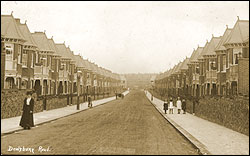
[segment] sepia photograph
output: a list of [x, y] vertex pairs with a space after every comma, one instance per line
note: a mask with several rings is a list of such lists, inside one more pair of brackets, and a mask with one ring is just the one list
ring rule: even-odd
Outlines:
[[1, 155], [249, 155], [249, 1], [1, 1]]

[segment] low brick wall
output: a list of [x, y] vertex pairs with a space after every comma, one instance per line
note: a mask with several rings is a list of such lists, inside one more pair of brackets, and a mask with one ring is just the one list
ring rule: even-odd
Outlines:
[[[1, 97], [1, 119], [14, 117], [19, 116], [21, 115], [21, 111], [23, 106], [23, 102], [26, 96], [26, 92], [29, 90], [22, 90], [15, 89], [11, 90], [2, 90]], [[46, 110], [50, 110], [58, 108], [66, 107], [67, 105], [67, 95], [49, 95], [51, 96], [46, 96]], [[37, 97], [36, 94], [33, 94], [35, 102], [34, 109], [34, 113], [40, 112], [43, 111], [44, 107], [44, 102], [45, 96], [43, 96]], [[72, 104], [75, 105], [77, 104], [77, 95], [74, 94], [72, 97]], [[83, 95], [80, 95], [79, 102], [79, 103], [83, 103], [84, 101]], [[106, 94], [104, 98], [115, 96], [114, 94], [109, 94], [109, 96], [107, 95]], [[96, 96], [96, 100], [101, 99], [103, 99], [103, 95], [99, 95], [98, 99]], [[69, 104], [71, 104], [71, 96], [69, 96]], [[94, 98], [92, 95], [92, 99], [94, 100]]]
[[[1, 93], [1, 119], [13, 117], [22, 115], [21, 114], [21, 111], [23, 107], [24, 99], [25, 99], [27, 90], [22, 90], [15, 89], [11, 90], [2, 90]], [[34, 97], [35, 101], [34, 112], [39, 112], [43, 110], [42, 103], [37, 103], [36, 101], [37, 97], [35, 95]]]
[[[225, 98], [212, 98], [206, 97], [204, 98], [199, 100], [199, 103], [195, 105], [195, 115], [196, 115], [202, 118], [221, 125], [249, 136], [249, 98], [237, 97], [233, 99]], [[193, 106], [193, 102], [192, 102], [188, 100], [187, 103], [187, 112], [192, 113]]]
[[[226, 127], [249, 136], [249, 97], [236, 97], [232, 98], [216, 97], [218, 98], [212, 97], [204, 97], [199, 99], [199, 103], [195, 105], [195, 115], [202, 118]], [[187, 99], [186, 110], [187, 112], [192, 113], [193, 113], [193, 103], [191, 99]], [[160, 99], [161, 99], [161, 96], [157, 95], [155, 91], [154, 96]]]

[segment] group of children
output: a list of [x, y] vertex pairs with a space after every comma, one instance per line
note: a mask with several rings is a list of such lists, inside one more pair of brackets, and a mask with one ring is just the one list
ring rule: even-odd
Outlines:
[[[173, 112], [174, 106], [172, 96], [169, 101], [166, 99], [164, 100], [163, 109], [165, 112], [166, 115], [167, 113], [168, 108], [169, 110], [169, 114], [173, 114]], [[185, 99], [182, 99], [182, 102], [179, 96], [176, 102], [177, 110], [179, 115], [181, 112], [181, 110], [183, 110], [183, 114], [187, 113], [186, 112], [186, 103]]]

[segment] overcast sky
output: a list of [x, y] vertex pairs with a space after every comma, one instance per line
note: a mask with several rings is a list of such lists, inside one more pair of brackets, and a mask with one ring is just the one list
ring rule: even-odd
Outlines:
[[150, 1], [124, 2], [107, 1], [83, 2], [76, 1], [74, 2], [41, 2], [27, 2], [21, 1], [1, 2], [1, 14], [10, 14], [13, 10], [13, 16], [20, 19], [23, 24], [27, 19], [27, 24], [31, 32], [45, 30], [48, 37], [52, 36], [56, 43], [62, 43], [65, 41], [66, 45], [70, 45], [71, 50], [76, 54], [80, 54], [85, 58], [105, 68], [117, 73], [157, 73], [165, 71], [192, 54], [193, 48], [197, 48], [198, 44], [203, 47], [207, 40], [210, 40], [213, 33], [215, 37], [223, 35], [227, 24], [231, 29], [237, 20], [237, 15], [242, 19], [249, 20], [249, 1], [237, 2], [215, 2], [181, 2], [175, 1], [171, 2], [167, 1], [149, 2]]

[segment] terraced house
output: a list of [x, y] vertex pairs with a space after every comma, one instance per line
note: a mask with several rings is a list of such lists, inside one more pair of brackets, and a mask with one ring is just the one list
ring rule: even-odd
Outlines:
[[[188, 84], [188, 91], [189, 95], [193, 96], [197, 96], [199, 93], [199, 87], [200, 81], [199, 72], [199, 68], [200, 70], [198, 58], [201, 52], [203, 51], [204, 47], [201, 47], [199, 45], [195, 51], [195, 48], [190, 58], [188, 64], [187, 62], [188, 68], [188, 78], [187, 76]], [[205, 46], [209, 43], [207, 41], [207, 44]]]
[[[249, 96], [249, 20], [240, 20], [239, 17], [237, 21], [232, 29], [227, 28], [222, 36], [218, 37], [214, 37], [213, 34], [210, 41], [207, 41], [204, 47], [198, 47], [195, 51], [195, 48], [190, 58], [183, 61], [179, 63], [169, 70], [163, 73], [157, 75], [155, 83], [155, 87], [157, 91], [161, 94], [175, 96], [180, 96], [178, 95], [187, 96], [199, 97], [204, 96], [221, 96], [242, 95]], [[186, 89], [186, 92], [181, 91]]]
[[226, 51], [227, 49], [223, 46], [225, 42], [232, 30], [233, 29], [228, 28], [228, 25], [220, 41], [215, 49], [216, 54], [217, 58], [217, 80], [216, 84], [217, 92], [218, 95], [226, 95], [226, 61]]
[[227, 50], [226, 51], [226, 83], [227, 89], [226, 94], [229, 95], [235, 95], [240, 94], [245, 95], [249, 95], [249, 20], [240, 20], [238, 16], [238, 19], [233, 28], [231, 32], [227, 38], [224, 44], [223, 44]]
[[[55, 43], [52, 36], [49, 40], [45, 32], [37, 32], [31, 33], [26, 23], [21, 23], [19, 18], [15, 18], [11, 15], [1, 15], [1, 92], [5, 95], [1, 100], [1, 105], [5, 114], [3, 117], [12, 117], [18, 115], [18, 113], [14, 111], [21, 109], [20, 106], [27, 90], [33, 90], [36, 94], [37, 106], [35, 111], [39, 111], [61, 107], [71, 104], [75, 104], [81, 101], [82, 102], [86, 101], [88, 94], [95, 98], [102, 94], [103, 98], [107, 95], [114, 95], [114, 92], [120, 89], [120, 91], [127, 88], [121, 88], [122, 85], [120, 76], [89, 61], [78, 55], [74, 55], [74, 53], [65, 43]], [[9, 102], [14, 103], [13, 107], [9, 111]], [[74, 98], [77, 94], [77, 100]], [[79, 100], [80, 96], [84, 97]]]
[[51, 48], [47, 37], [45, 33], [46, 32], [35, 32], [31, 34], [37, 44], [38, 48], [38, 50], [35, 57], [35, 63], [36, 61], [34, 68], [34, 79], [35, 81], [34, 88], [36, 91], [37, 95], [50, 95], [53, 90], [54, 85], [51, 85], [53, 80], [52, 75], [53, 70], [52, 69], [52, 56], [54, 55], [55, 51]]
[[217, 63], [216, 62], [216, 57], [215, 48], [218, 44], [221, 39], [221, 37], [216, 37], [212, 36], [212, 39], [206, 45], [201, 53], [198, 58], [199, 61], [200, 73], [197, 74], [200, 75], [201, 80], [199, 82], [198, 91], [200, 96], [207, 95], [216, 95], [216, 83], [217, 79], [216, 68]]
[[2, 82], [2, 87], [5, 89], [12, 89], [16, 88], [17, 89], [21, 89], [22, 85], [22, 81], [25, 79], [27, 80], [26, 78], [22, 78], [22, 71], [23, 67], [22, 58], [24, 44], [26, 41], [24, 36], [20, 29], [20, 28], [16, 22], [16, 21], [12, 14], [10, 15], [1, 15], [1, 44], [3, 48], [0, 50], [3, 50], [5, 55], [1, 61], [4, 65], [4, 69], [2, 70], [3, 74], [2, 76], [1, 74]]

